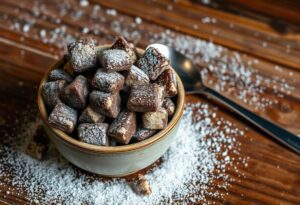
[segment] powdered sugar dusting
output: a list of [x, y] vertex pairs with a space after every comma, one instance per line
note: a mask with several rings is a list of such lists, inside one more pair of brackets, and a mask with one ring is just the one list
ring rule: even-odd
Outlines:
[[[148, 171], [145, 175], [152, 189], [152, 194], [148, 196], [137, 195], [131, 188], [127, 180], [122, 178], [106, 180], [99, 177], [82, 172], [72, 166], [51, 147], [48, 158], [42, 162], [34, 160], [25, 154], [23, 148], [24, 143], [32, 133], [35, 122], [22, 120], [19, 130], [5, 135], [5, 142], [0, 145], [0, 182], [12, 184], [15, 188], [8, 191], [21, 193], [26, 192], [29, 201], [41, 204], [60, 203], [68, 205], [79, 204], [160, 204], [164, 203], [189, 204], [197, 201], [203, 204], [210, 204], [206, 197], [222, 198], [222, 194], [217, 191], [209, 191], [213, 188], [211, 184], [216, 180], [221, 179], [217, 187], [225, 190], [232, 180], [225, 171], [232, 167], [234, 171], [239, 158], [238, 154], [240, 145], [236, 138], [243, 136], [244, 131], [237, 128], [230, 122], [219, 117], [209, 105], [204, 103], [186, 104], [183, 118], [176, 139], [162, 159], [160, 164]], [[245, 165], [246, 159], [240, 159]], [[213, 123], [214, 119], [218, 123]]]

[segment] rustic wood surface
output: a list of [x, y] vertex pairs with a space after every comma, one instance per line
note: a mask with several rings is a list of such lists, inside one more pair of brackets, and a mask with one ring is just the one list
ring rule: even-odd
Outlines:
[[[178, 32], [212, 41], [228, 48], [225, 52], [229, 55], [236, 51], [240, 54], [242, 60], [246, 62], [250, 60], [259, 59], [259, 63], [254, 66], [262, 76], [271, 76], [275, 75], [288, 80], [295, 88], [289, 93], [283, 93], [283, 97], [278, 98], [271, 88], [275, 84], [265, 85], [269, 89], [261, 95], [274, 100], [275, 98], [280, 102], [263, 110], [255, 110], [253, 106], [236, 99], [231, 91], [224, 94], [265, 117], [285, 127], [296, 134], [300, 134], [300, 102], [300, 40], [300, 27], [294, 24], [297, 20], [292, 23], [286, 22], [287, 18], [283, 18], [281, 22], [285, 25], [287, 32], [281, 33], [272, 27], [268, 21], [242, 17], [202, 5], [195, 1], [180, 0], [175, 3], [169, 0], [157, 1], [135, 1], [129, 0], [124, 4], [118, 0], [106, 1], [94, 0], [85, 8], [86, 12], [91, 11], [94, 3], [98, 3], [104, 8], [115, 8], [118, 12], [117, 16], [102, 14], [106, 21], [101, 22], [97, 19], [84, 16], [79, 19], [72, 18], [68, 15], [60, 17], [61, 21], [67, 28], [65, 33], [77, 37], [82, 35], [82, 29], [88, 25], [94, 30], [98, 24], [99, 33], [95, 34], [90, 31], [85, 34], [97, 39], [99, 43], [112, 42], [113, 36], [119, 33], [111, 27], [112, 22], [122, 18], [124, 25], [130, 25], [136, 16], [142, 17], [143, 23], [136, 27], [129, 27], [131, 31], [137, 29], [143, 34], [137, 39], [132, 36], [127, 36], [139, 46], [143, 47], [149, 43], [149, 33], [159, 33], [168, 28], [175, 30], [175, 35], [183, 35]], [[2, 0], [0, 10], [0, 144], [3, 130], [1, 128], [11, 125], [27, 107], [36, 103], [35, 99], [38, 83], [46, 69], [64, 52], [60, 42], [43, 42], [43, 38], [38, 37], [42, 28], [49, 32], [59, 26], [55, 21], [59, 15], [58, 5], [62, 3], [57, 0], [43, 0], [44, 10], [36, 20], [35, 25], [28, 32], [24, 32], [24, 26], [19, 30], [10, 28], [16, 22], [22, 22], [35, 16], [32, 11], [36, 2], [29, 0], [20, 1]], [[235, 123], [241, 128], [250, 127], [245, 136], [240, 138], [241, 146], [241, 157], [249, 158], [248, 167], [237, 165], [238, 171], [244, 177], [240, 177], [234, 172], [229, 169], [227, 174], [236, 181], [231, 183], [227, 190], [218, 189], [218, 181], [213, 182], [213, 187], [220, 192], [226, 194], [223, 199], [209, 197], [208, 201], [218, 204], [300, 204], [300, 156], [287, 149], [237, 116], [220, 105], [217, 114]], [[0, 204], [27, 204], [26, 196], [14, 192], [7, 195], [10, 185], [0, 185]], [[214, 102], [202, 96], [189, 96], [187, 100], [193, 102], [206, 102], [214, 106]], [[216, 19], [216, 24], [205, 24], [200, 22], [203, 17], [210, 17]], [[76, 11], [79, 5], [74, 5], [68, 9], [69, 14]], [[280, 70], [274, 70], [275, 66], [280, 66]], [[291, 14], [290, 18], [297, 18]], [[214, 82], [210, 85], [214, 88]], [[68, 3], [75, 4], [69, 0]], [[293, 76], [289, 75], [293, 71]]]

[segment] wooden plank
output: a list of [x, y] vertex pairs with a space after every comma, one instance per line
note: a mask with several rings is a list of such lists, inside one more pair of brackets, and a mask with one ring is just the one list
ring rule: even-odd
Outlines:
[[[275, 63], [290, 66], [299, 69], [300, 65], [298, 58], [300, 45], [296, 40], [300, 38], [297, 35], [294, 40], [290, 40], [273, 31], [269, 25], [234, 15], [214, 10], [188, 1], [180, 2], [172, 4], [172, 10], [168, 10], [168, 6], [172, 1], [162, 1], [148, 2], [129, 0], [124, 4], [117, 0], [108, 1], [94, 0], [94, 2], [97, 2], [105, 6], [114, 8], [122, 12], [135, 16], [139, 16], [153, 22], [175, 30], [212, 41], [225, 46], [231, 48], [271, 61]], [[213, 26], [211, 23], [201, 23], [205, 17], [217, 19]], [[292, 51], [287, 53], [287, 45], [291, 46]], [[268, 39], [268, 34], [271, 39]]]
[[[232, 167], [226, 172], [231, 179], [235, 179], [225, 191], [217, 186], [224, 181], [220, 180], [213, 181], [211, 185], [212, 190], [225, 194], [224, 199], [212, 197], [207, 197], [208, 201], [220, 204], [300, 204], [300, 166], [299, 162], [300, 157], [257, 130], [224, 107], [202, 96], [188, 96], [188, 102], [202, 102], [219, 107], [217, 114], [234, 123], [241, 128], [250, 127], [245, 136], [238, 139], [241, 144], [241, 152], [240, 157], [245, 158], [250, 156], [248, 168], [241, 164], [237, 165], [238, 173], [245, 177], [240, 177]], [[50, 66], [63, 50], [59, 43], [45, 44], [40, 38], [34, 39], [33, 34], [39, 32], [41, 28], [50, 30], [58, 26], [51, 23], [51, 18], [38, 21], [37, 28], [32, 28], [25, 40], [21, 40], [22, 33], [10, 30], [2, 18], [0, 21], [0, 116], [5, 118], [7, 124], [12, 124], [26, 107], [35, 103], [36, 87], [46, 69]], [[267, 110], [261, 113], [267, 117], [271, 114], [274, 122], [289, 122], [283, 125], [296, 132], [299, 130], [300, 105], [299, 101], [300, 83], [300, 72], [287, 67], [282, 66], [280, 72], [274, 69], [276, 64], [265, 60], [261, 60], [254, 67], [262, 76], [277, 75], [287, 79], [295, 87], [294, 91], [284, 97], [284, 102], [278, 107], [272, 107], [273, 111]], [[28, 0], [23, 1], [24, 5], [19, 5], [19, 2], [4, 0], [0, 8], [0, 16], [7, 13], [10, 19], [17, 20], [25, 15], [31, 15], [32, 2]], [[29, 203], [25, 196], [16, 192], [6, 193], [11, 187], [7, 184], [0, 186], [0, 204], [24, 204]], [[81, 20], [73, 20], [66, 17], [61, 19], [67, 27], [67, 33], [75, 36], [79, 36], [82, 28], [88, 24], [100, 24], [86, 16]], [[133, 28], [143, 30], [140, 38], [137, 42], [141, 47], [149, 43], [150, 33], [159, 33], [166, 29], [143, 20], [143, 25]], [[107, 21], [101, 24], [104, 28], [99, 35], [88, 33], [100, 42], [111, 42], [111, 35], [117, 35], [111, 28], [111, 24], [116, 18], [102, 13], [100, 14], [107, 17]], [[55, 16], [58, 12], [55, 7], [55, 1], [46, 1], [47, 9], [47, 16]], [[118, 18], [125, 18], [124, 24], [129, 25], [133, 18], [123, 14], [118, 14]], [[254, 61], [253, 56], [245, 56], [241, 54], [242, 62]], [[277, 98], [274, 93], [263, 93], [271, 98]], [[19, 13], [14, 13], [14, 7], [19, 8]], [[234, 99], [234, 94], [224, 93]], [[226, 54], [231, 55], [233, 51], [229, 49]], [[271, 90], [273, 84], [265, 85]], [[296, 113], [296, 118], [287, 114]], [[74, 6], [70, 12], [74, 11], [78, 7]], [[174, 37], [182, 35], [176, 32]], [[0, 140], [3, 135], [1, 135], [2, 130], [0, 127]], [[155, 8], [162, 9], [158, 4]], [[288, 75], [293, 71], [293, 76]], [[260, 29], [267, 29], [262, 26]], [[281, 118], [277, 116], [286, 116]]]
[[254, 13], [269, 17], [269, 18], [273, 18], [276, 20], [286, 21], [296, 23], [294, 24], [300, 25], [299, 11], [300, 9], [300, 1], [298, 0], [279, 1], [269, 0], [259, 1], [261, 0], [252, 0], [250, 4], [249, 1], [245, 0], [223, 0], [219, 1], [211, 1], [213, 2], [207, 6], [212, 6], [217, 5], [220, 9], [220, 7], [223, 8], [230, 7], [230, 9], [240, 13], [252, 11]]

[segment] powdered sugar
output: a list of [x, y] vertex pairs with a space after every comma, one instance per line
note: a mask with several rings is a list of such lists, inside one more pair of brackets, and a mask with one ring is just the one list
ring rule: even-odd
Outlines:
[[8, 191], [13, 192], [26, 193], [29, 201], [41, 204], [58, 203], [69, 205], [83, 204], [159, 204], [166, 203], [185, 204], [199, 201], [203, 204], [209, 203], [205, 197], [222, 198], [222, 194], [217, 191], [210, 191], [215, 180], [221, 179], [217, 187], [226, 189], [231, 180], [225, 171], [229, 168], [234, 168], [238, 158], [239, 143], [236, 141], [236, 137], [241, 137], [243, 131], [235, 127], [232, 123], [221, 118], [215, 114], [215, 119], [220, 123], [212, 123], [214, 110], [206, 104], [201, 103], [187, 105], [175, 141], [167, 152], [162, 158], [160, 164], [147, 171], [145, 175], [152, 189], [152, 194], [148, 196], [139, 196], [132, 189], [126, 179], [104, 179], [81, 171], [75, 168], [59, 155], [55, 149], [51, 146], [48, 158], [44, 162], [37, 161], [24, 154], [22, 146], [31, 134], [36, 122], [27, 121], [16, 124], [19, 130], [5, 135], [5, 142], [0, 145], [0, 182], [12, 184], [15, 188]]

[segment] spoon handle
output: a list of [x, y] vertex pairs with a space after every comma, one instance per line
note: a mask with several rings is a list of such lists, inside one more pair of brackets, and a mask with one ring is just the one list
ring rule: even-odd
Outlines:
[[259, 128], [267, 133], [296, 152], [296, 153], [300, 154], [300, 137], [299, 137], [292, 133], [267, 120], [259, 116], [245, 108], [241, 106], [210, 88], [206, 87], [201, 91], [209, 95], [215, 99], [223, 103], [243, 117], [247, 120], [255, 125]]

